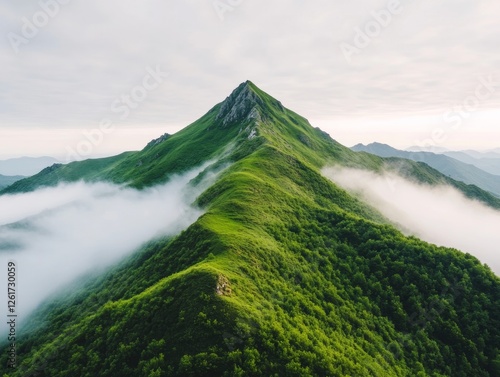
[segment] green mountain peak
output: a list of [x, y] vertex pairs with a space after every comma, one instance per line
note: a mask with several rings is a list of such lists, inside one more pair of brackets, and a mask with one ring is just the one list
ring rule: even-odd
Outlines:
[[227, 167], [196, 201], [206, 212], [177, 237], [153, 239], [121, 264], [68, 295], [47, 303], [30, 319], [31, 331], [22, 334], [17, 343], [18, 370], [6, 370], [9, 346], [1, 343], [0, 372], [10, 377], [33, 376], [145, 376], [368, 376], [481, 376], [500, 376], [500, 279], [471, 255], [429, 244], [402, 234], [372, 209], [324, 177], [320, 170], [331, 163], [379, 171], [393, 164], [418, 180], [440, 184], [446, 178], [426, 165], [400, 159], [387, 159], [347, 149], [247, 80], [200, 119], [175, 134], [158, 138], [142, 150], [109, 158], [74, 162], [15, 183], [7, 192], [27, 191], [64, 181], [105, 180], [140, 188], [164, 182], [170, 177], [216, 159], [218, 163], [207, 168]]
[[225, 100], [215, 106], [199, 119], [173, 135], [165, 134], [149, 142], [141, 152], [125, 152], [118, 156], [74, 162], [64, 165], [58, 164], [35, 175], [18, 181], [0, 191], [0, 195], [31, 191], [43, 186], [53, 186], [61, 182], [71, 182], [80, 180], [91, 181], [105, 180], [140, 188], [164, 182], [173, 174], [183, 172], [219, 156], [231, 146], [232, 150], [231, 156], [227, 157], [228, 161], [236, 161], [249, 154], [270, 148], [275, 153], [279, 153], [288, 160], [292, 158], [299, 163], [313, 169], [319, 174], [318, 170], [327, 165], [340, 165], [378, 171], [392, 167], [395, 172], [404, 172], [408, 178], [433, 185], [440, 184], [448, 184], [454, 186], [470, 198], [477, 199], [494, 208], [500, 208], [500, 200], [475, 186], [456, 181], [423, 164], [414, 163], [403, 159], [383, 159], [370, 154], [357, 153], [333, 140], [325, 131], [312, 127], [307, 119], [283, 106], [280, 101], [263, 91], [250, 81], [245, 81], [238, 86]]

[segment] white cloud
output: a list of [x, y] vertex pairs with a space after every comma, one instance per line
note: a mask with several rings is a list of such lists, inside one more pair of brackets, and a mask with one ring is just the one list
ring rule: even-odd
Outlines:
[[139, 191], [106, 183], [87, 184], [82, 182], [71, 184], [62, 184], [56, 187], [41, 189], [32, 193], [0, 196], [0, 288], [6, 293], [8, 260], [14, 260], [17, 266], [17, 310], [21, 320], [25, 320], [31, 311], [45, 299], [80, 276], [95, 270], [105, 269], [135, 251], [144, 243], [158, 236], [175, 235], [195, 221], [203, 212], [191, 205], [195, 198], [214, 181], [216, 175], [210, 172], [195, 188], [188, 183], [209, 165], [205, 165], [180, 176], [172, 177], [166, 184]]
[[406, 231], [428, 242], [443, 246], [455, 248], [475, 256], [483, 263], [487, 264], [496, 274], [500, 276], [500, 252], [498, 248], [500, 244], [500, 212], [490, 208], [479, 202], [468, 199], [455, 189], [447, 186], [432, 187], [411, 182], [391, 173], [380, 175], [368, 171], [343, 168], [328, 168], [323, 171], [324, 175], [347, 190], [359, 195], [367, 202], [376, 208], [389, 219], [398, 224]]

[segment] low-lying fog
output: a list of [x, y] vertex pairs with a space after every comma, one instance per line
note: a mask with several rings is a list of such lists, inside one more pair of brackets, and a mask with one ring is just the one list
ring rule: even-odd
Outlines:
[[327, 177], [345, 189], [360, 195], [367, 202], [377, 209], [390, 220], [401, 225], [403, 229], [407, 229], [422, 240], [442, 246], [452, 247], [468, 253], [478, 258], [482, 263], [486, 263], [496, 274], [500, 276], [500, 212], [493, 209], [477, 201], [471, 200], [455, 189], [447, 186], [431, 187], [411, 182], [392, 173], [386, 173], [381, 176], [369, 171], [344, 168], [325, 168], [322, 173]]
[[0, 196], [0, 291], [4, 292], [3, 311], [7, 311], [7, 263], [12, 260], [17, 265], [16, 307], [21, 322], [47, 297], [84, 274], [110, 266], [136, 250], [144, 243], [158, 236], [175, 235], [190, 225], [202, 214], [201, 210], [191, 206], [196, 197], [215, 180], [215, 174], [208, 174], [195, 188], [188, 183], [210, 164], [205, 165], [185, 174], [174, 177], [165, 184], [140, 191], [106, 183], [85, 183], [61, 184], [57, 187], [40, 189], [31, 193]]

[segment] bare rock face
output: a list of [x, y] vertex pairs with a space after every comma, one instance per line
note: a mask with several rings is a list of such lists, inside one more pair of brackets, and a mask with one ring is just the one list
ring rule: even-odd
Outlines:
[[261, 116], [261, 110], [265, 104], [251, 88], [248, 81], [239, 86], [223, 103], [216, 117], [216, 121], [220, 121], [223, 128], [229, 125], [251, 119], [255, 119], [257, 121], [262, 121]]
[[[247, 123], [257, 126], [270, 120], [279, 113], [287, 113], [281, 102], [271, 97], [267, 97], [263, 99], [250, 81], [246, 81], [238, 86], [231, 94], [221, 105], [215, 119], [218, 127], [226, 128], [235, 125], [243, 126]], [[250, 140], [258, 135], [254, 127], [248, 131]]]
[[48, 167], [47, 167], [40, 172], [41, 173], [49, 173], [54, 171], [58, 169], [64, 165], [60, 163], [54, 163], [54, 164]]
[[149, 142], [146, 146], [146, 148], [150, 148], [163, 142], [169, 139], [171, 135], [167, 133], [165, 133], [160, 137]]
[[219, 275], [216, 287], [216, 293], [217, 295], [221, 295], [230, 296], [232, 292], [229, 281], [224, 275]]
[[252, 91], [248, 82], [245, 82], [238, 87], [223, 103], [215, 120], [222, 122], [222, 127], [226, 127], [230, 124], [245, 120], [251, 117], [256, 117], [259, 112], [256, 108], [257, 105], [262, 105], [261, 99]]

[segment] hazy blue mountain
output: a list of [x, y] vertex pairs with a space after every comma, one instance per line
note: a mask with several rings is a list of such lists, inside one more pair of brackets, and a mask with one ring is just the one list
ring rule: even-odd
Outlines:
[[404, 151], [413, 152], [428, 152], [440, 154], [450, 151], [446, 148], [435, 146], [430, 146], [424, 147], [416, 146], [412, 146], [408, 148]]
[[467, 154], [475, 158], [481, 159], [484, 158], [491, 158], [495, 159], [500, 158], [500, 151], [497, 149], [492, 149], [494, 150], [484, 151], [466, 150], [460, 151]]
[[358, 144], [350, 148], [355, 151], [362, 151], [377, 155], [381, 157], [397, 157], [425, 163], [444, 174], [445, 175], [468, 184], [472, 184], [492, 193], [497, 196], [500, 196], [500, 176], [492, 174], [480, 169], [472, 164], [468, 164], [453, 158], [446, 155], [420, 151], [420, 152], [401, 151], [385, 144], [377, 143], [373, 143], [368, 145]]
[[15, 175], [30, 176], [36, 174], [45, 168], [54, 164], [58, 162], [58, 160], [52, 157], [46, 157], [23, 157], [4, 160], [0, 160], [0, 174], [8, 176], [17, 176]]
[[500, 148], [493, 149], [489, 150], [470, 150], [472, 149], [464, 150], [451, 150], [443, 147], [435, 146], [427, 146], [423, 147], [419, 146], [412, 146], [405, 149], [405, 151], [412, 152], [430, 152], [438, 154], [459, 153], [463, 153], [472, 157], [480, 159], [485, 158], [500, 158]]
[[0, 175], [0, 189], [2, 189], [9, 186], [18, 181], [26, 177], [22, 176], [8, 176]]
[[[483, 153], [477, 152], [473, 154], [480, 157], [475, 157], [469, 153], [460, 151], [462, 152], [446, 152], [442, 154], [448, 156], [465, 163], [473, 165], [491, 174], [500, 175], [500, 154], [496, 154], [491, 152], [487, 153]], [[498, 156], [496, 157], [484, 157], [486, 156]]]

